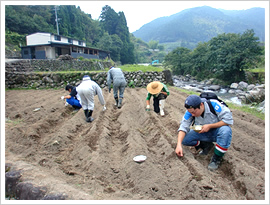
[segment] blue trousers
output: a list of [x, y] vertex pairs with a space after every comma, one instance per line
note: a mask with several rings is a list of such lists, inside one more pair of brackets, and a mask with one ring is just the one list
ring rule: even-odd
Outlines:
[[199, 134], [193, 130], [190, 130], [186, 135], [183, 141], [182, 142], [183, 145], [190, 146], [194, 146], [196, 145], [198, 141], [213, 142], [215, 142], [220, 146], [227, 149], [230, 147], [231, 143], [232, 136], [232, 132], [231, 127], [227, 126], [222, 126], [222, 127], [214, 129], [212, 129], [208, 132]]
[[67, 102], [76, 109], [78, 109], [82, 107], [79, 101], [80, 100], [78, 100], [71, 96], [71, 98], [70, 99], [66, 99], [66, 103]]

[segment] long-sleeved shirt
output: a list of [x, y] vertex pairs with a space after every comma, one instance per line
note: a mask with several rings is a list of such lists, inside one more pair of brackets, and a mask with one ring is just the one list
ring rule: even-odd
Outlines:
[[101, 105], [105, 105], [105, 101], [103, 96], [102, 91], [99, 85], [95, 82], [91, 80], [83, 80], [81, 84], [74, 89], [72, 91], [70, 94], [72, 96], [76, 96], [78, 92], [81, 98], [81, 104], [84, 110], [89, 109], [89, 110], [93, 110], [94, 108], [94, 96], [97, 95], [101, 104]]
[[222, 105], [219, 101], [210, 99], [210, 101], [216, 113], [216, 115], [213, 113], [211, 111], [207, 102], [205, 100], [204, 105], [205, 109], [203, 115], [204, 116], [195, 117], [191, 116], [193, 115], [187, 111], [185, 113], [180, 124], [178, 131], [183, 131], [186, 133], [190, 131], [190, 127], [194, 119], [195, 119], [195, 125], [213, 124], [214, 123], [221, 121], [229, 125], [232, 125], [233, 123], [233, 119], [232, 114], [229, 108], [224, 105]]
[[119, 68], [114, 68], [114, 67], [110, 69], [107, 74], [107, 84], [109, 89], [111, 86], [112, 80], [113, 82], [113, 83], [117, 85], [118, 84], [125, 83], [126, 85], [126, 81], [123, 73], [121, 69]]

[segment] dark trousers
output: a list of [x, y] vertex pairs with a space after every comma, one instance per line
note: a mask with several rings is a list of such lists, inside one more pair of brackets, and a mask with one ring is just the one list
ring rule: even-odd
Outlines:
[[160, 111], [159, 104], [159, 100], [166, 99], [167, 97], [167, 95], [165, 95], [162, 93], [161, 92], [158, 96], [153, 98], [153, 102], [154, 112], [159, 113]]

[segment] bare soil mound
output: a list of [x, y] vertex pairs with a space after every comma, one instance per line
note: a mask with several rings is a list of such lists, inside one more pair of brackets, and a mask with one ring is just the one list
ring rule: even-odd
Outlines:
[[[225, 156], [222, 164], [219, 170], [212, 172], [207, 169], [213, 149], [207, 157], [199, 157], [196, 153], [194, 148], [185, 147], [183, 158], [178, 158], [174, 151], [176, 146], [179, 123], [185, 111], [184, 100], [188, 95], [170, 87], [170, 96], [166, 99], [165, 112], [165, 117], [161, 117], [152, 111], [145, 112], [147, 90], [143, 88], [126, 88], [122, 109], [117, 109], [114, 105], [113, 94], [103, 89], [107, 109], [104, 113], [97, 97], [95, 100], [94, 121], [90, 123], [85, 122], [84, 114], [82, 109], [75, 113], [70, 106], [65, 107], [60, 97], [68, 93], [63, 89], [53, 90], [20, 90], [6, 91], [5, 96], [6, 116], [5, 131], [5, 162], [11, 164], [16, 169], [21, 171], [23, 181], [47, 187], [48, 193], [66, 193], [67, 199], [86, 200], [216, 200], [265, 200], [265, 122], [255, 117], [232, 109], [234, 119], [232, 144]], [[137, 155], [147, 155], [146, 161], [142, 163], [137, 163], [132, 160]], [[41, 110], [34, 111], [37, 107]]]

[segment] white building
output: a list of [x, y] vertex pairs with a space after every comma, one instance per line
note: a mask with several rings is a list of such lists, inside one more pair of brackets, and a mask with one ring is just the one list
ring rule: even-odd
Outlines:
[[109, 52], [98, 49], [86, 47], [86, 42], [79, 40], [59, 35], [51, 33], [38, 32], [26, 36], [26, 40], [27, 46], [21, 47], [22, 57], [24, 59], [54, 59], [61, 55], [66, 55], [66, 54], [70, 55], [75, 58], [77, 58], [81, 56], [85, 58], [102, 59], [106, 58], [106, 57], [110, 58]]

